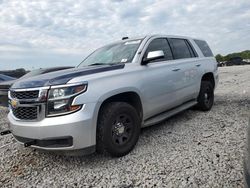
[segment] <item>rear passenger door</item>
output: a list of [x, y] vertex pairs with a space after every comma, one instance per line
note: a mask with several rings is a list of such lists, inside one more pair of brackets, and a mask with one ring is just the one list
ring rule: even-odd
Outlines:
[[175, 63], [177, 72], [179, 72], [180, 80], [179, 79], [180, 85], [180, 86], [176, 92], [176, 96], [177, 95], [179, 100], [178, 103], [181, 104], [188, 101], [196, 98], [197, 96], [197, 92], [199, 92], [199, 88], [197, 88], [197, 83], [201, 83], [199, 81], [200, 76], [199, 73], [199, 69], [200, 63], [199, 65], [197, 54], [191, 44], [187, 39], [173, 38], [168, 38], [169, 43], [173, 54], [174, 62]]

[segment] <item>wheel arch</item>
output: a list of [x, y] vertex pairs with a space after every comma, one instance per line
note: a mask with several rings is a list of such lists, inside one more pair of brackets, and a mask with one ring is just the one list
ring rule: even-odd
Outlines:
[[142, 122], [143, 116], [143, 103], [140, 94], [138, 94], [138, 92], [131, 90], [130, 91], [116, 92], [111, 95], [106, 96], [101, 99], [100, 106], [99, 106], [97, 118], [98, 118], [100, 113], [102, 109], [105, 105], [106, 104], [112, 102], [125, 102], [131, 105], [135, 108], [138, 113], [139, 116]]
[[202, 75], [201, 81], [208, 81], [212, 83], [214, 89], [215, 87], [215, 83], [214, 74], [212, 72], [208, 72], [204, 74], [203, 73], [203, 77]]

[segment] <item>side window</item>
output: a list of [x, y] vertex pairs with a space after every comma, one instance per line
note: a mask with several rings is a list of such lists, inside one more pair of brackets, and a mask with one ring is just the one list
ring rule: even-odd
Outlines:
[[171, 50], [169, 45], [166, 39], [162, 38], [160, 38], [152, 40], [150, 44], [149, 44], [147, 49], [145, 53], [143, 58], [147, 58], [146, 57], [148, 53], [148, 52], [161, 50], [165, 53], [164, 54], [165, 57], [161, 59], [153, 61], [151, 62], [156, 62], [168, 60], [172, 60], [173, 58]]
[[198, 57], [198, 54], [197, 53], [190, 42], [187, 40], [186, 39], [186, 43], [188, 47], [192, 57]]
[[168, 40], [170, 44], [170, 46], [172, 50], [174, 59], [190, 58], [193, 57], [192, 53], [190, 51], [187, 43], [185, 39], [179, 39], [172, 38], [168, 39]]
[[206, 41], [198, 40], [194, 40], [195, 42], [198, 46], [202, 52], [205, 57], [213, 57], [213, 54]]

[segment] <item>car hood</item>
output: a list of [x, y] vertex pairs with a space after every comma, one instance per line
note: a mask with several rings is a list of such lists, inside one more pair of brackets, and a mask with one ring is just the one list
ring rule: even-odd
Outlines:
[[8, 89], [17, 81], [15, 80], [11, 80], [7, 81], [4, 81], [0, 83], [0, 90], [3, 89]]
[[24, 79], [18, 80], [13, 84], [11, 88], [14, 89], [18, 89], [33, 88], [46, 86], [57, 85], [65, 84], [72, 79], [76, 77], [93, 74], [98, 73], [120, 69], [123, 69], [125, 65], [123, 64], [118, 64], [116, 65], [102, 65], [85, 67], [68, 69], [40, 75]]

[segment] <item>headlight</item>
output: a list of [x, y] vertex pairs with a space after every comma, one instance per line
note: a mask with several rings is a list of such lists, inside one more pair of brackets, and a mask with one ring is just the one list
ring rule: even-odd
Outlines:
[[72, 102], [75, 97], [80, 94], [86, 91], [87, 87], [87, 84], [68, 84], [70, 85], [58, 86], [52, 86], [50, 90], [49, 91], [48, 97], [47, 116], [51, 117], [52, 116], [63, 115], [71, 113], [79, 110], [80, 108], [81, 110], [82, 105], [76, 105], [72, 106]]

